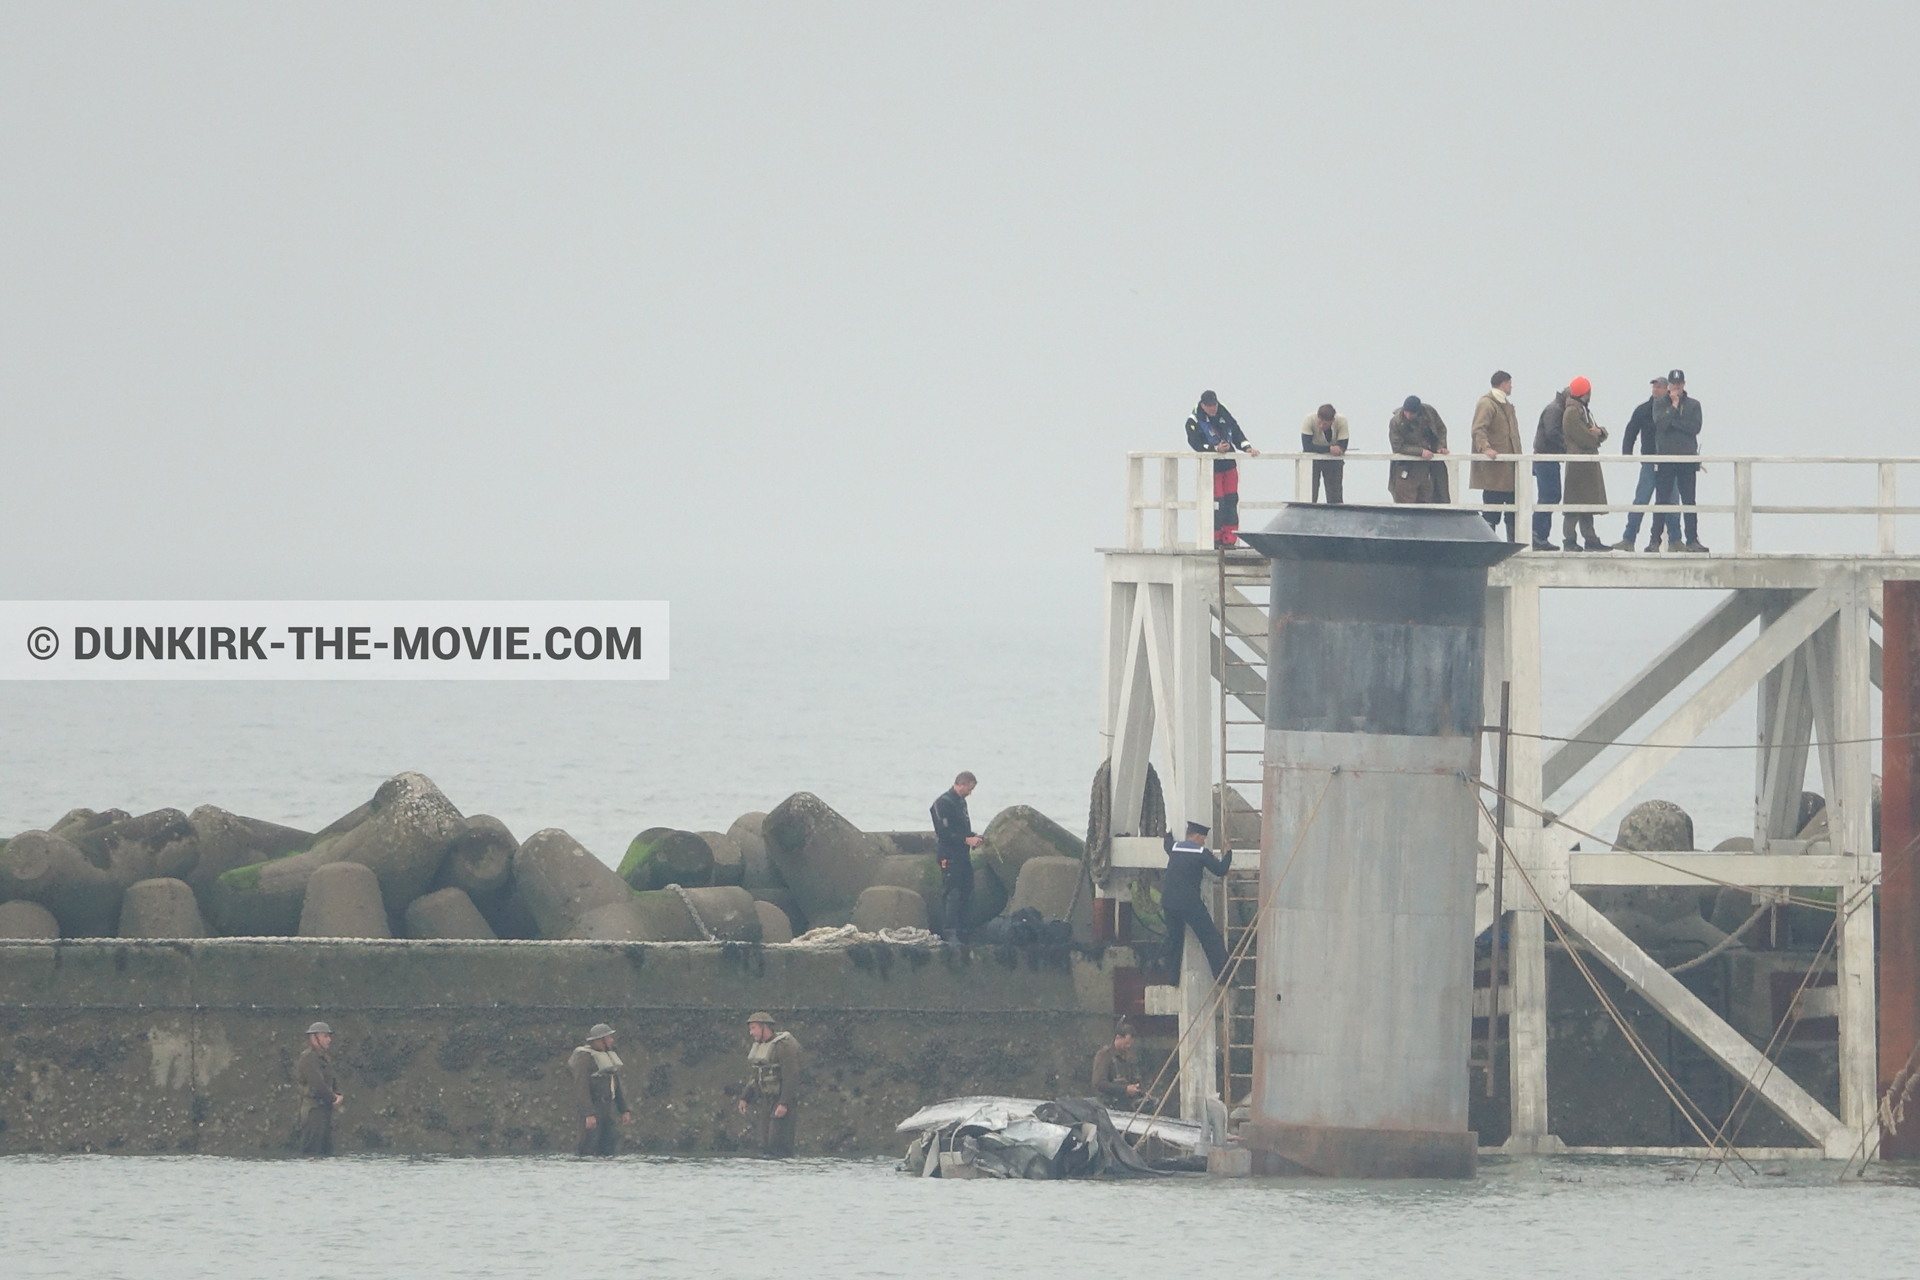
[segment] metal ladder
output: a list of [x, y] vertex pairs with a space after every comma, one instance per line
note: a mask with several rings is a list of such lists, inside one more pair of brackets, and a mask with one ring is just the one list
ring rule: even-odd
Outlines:
[[1229, 988], [1220, 1004], [1218, 1037], [1220, 1094], [1229, 1112], [1249, 1102], [1253, 1083], [1253, 1054], [1260, 840], [1263, 791], [1264, 725], [1268, 636], [1269, 561], [1251, 552], [1217, 552], [1219, 605], [1214, 611], [1213, 668], [1219, 691], [1220, 764], [1214, 814], [1218, 847], [1254, 854], [1247, 865], [1237, 865], [1217, 886], [1214, 907], [1229, 954], [1253, 933], [1244, 957], [1229, 975]]

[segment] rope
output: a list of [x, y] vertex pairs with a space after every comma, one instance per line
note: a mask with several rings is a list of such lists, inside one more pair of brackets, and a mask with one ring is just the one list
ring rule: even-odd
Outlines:
[[1666, 971], [1671, 974], [1677, 974], [1700, 966], [1737, 943], [1748, 930], [1764, 916], [1775, 909], [1775, 904], [1770, 901], [1762, 904], [1733, 932], [1699, 956], [1676, 966], [1667, 967]]
[[[1648, 740], [1632, 743], [1615, 740], [1600, 740], [1511, 731], [1511, 736], [1551, 742], [1609, 747], [1639, 748], [1652, 746], [1672, 750], [1765, 750], [1769, 744], [1676, 744]], [[1920, 738], [1920, 732], [1902, 734], [1808, 742], [1808, 749], [1847, 745], [1855, 745]]]
[[693, 922], [706, 941], [716, 941], [716, 935], [704, 920], [688, 892], [678, 883], [670, 883], [667, 888], [677, 893], [687, 910]]
[[1498, 788], [1480, 779], [1473, 779], [1472, 783], [1541, 818], [1545, 826], [1559, 825], [1581, 837], [1594, 842], [1616, 852], [1629, 854], [1662, 868], [1703, 882], [1753, 894], [1763, 894], [1773, 899], [1776, 905], [1802, 905], [1825, 911], [1834, 909], [1834, 904], [1777, 888], [1762, 888], [1733, 882], [1706, 874], [1693, 867], [1684, 867], [1663, 861], [1649, 853], [1624, 847], [1591, 832], [1567, 823], [1551, 812], [1500, 792]]
[[[1342, 769], [1336, 765], [1330, 773], [1279, 875], [1263, 897], [1251, 925], [1243, 933], [1222, 971], [1215, 979], [1201, 1013], [1193, 1019], [1176, 1044], [1175, 1050], [1162, 1065], [1146, 1091], [1150, 1095], [1159, 1087], [1170, 1065], [1176, 1068], [1176, 1074], [1185, 1070], [1198, 1042], [1188, 1043], [1198, 1030], [1209, 1023], [1217, 1006], [1229, 987], [1229, 979], [1257, 936], [1259, 923], [1264, 917], [1277, 891], [1287, 876], [1316, 820], [1323, 801]], [[1167, 1096], [1162, 1094], [1139, 1139], [1145, 1141], [1165, 1106]]]
[[[1494, 833], [1545, 919], [1552, 928], [1611, 1019], [1671, 1102], [1687, 1119], [1689, 1124], [1709, 1149], [1717, 1152], [1722, 1148], [1717, 1138], [1709, 1140], [1702, 1124], [1707, 1115], [1650, 1052], [1601, 985], [1577, 949], [1572, 946], [1560, 921], [1546, 906], [1544, 899], [1507, 841], [1505, 834], [1496, 827]], [[1470, 793], [1489, 823], [1495, 822], [1492, 814], [1478, 793]], [[1728, 1142], [1725, 1150], [1753, 1170], [1752, 1165]], [[1462, 773], [1460, 778], [1471, 785], [1477, 781]], [[1717, 1157], [1724, 1166], [1727, 1156]]]

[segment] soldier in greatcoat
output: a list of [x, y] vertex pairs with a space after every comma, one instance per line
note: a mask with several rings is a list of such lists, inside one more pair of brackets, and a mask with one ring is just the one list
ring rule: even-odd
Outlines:
[[756, 1012], [749, 1018], [748, 1031], [752, 1043], [748, 1055], [749, 1076], [737, 1108], [742, 1115], [752, 1112], [757, 1116], [756, 1132], [763, 1155], [782, 1157], [793, 1155], [802, 1046], [790, 1032], [775, 1030], [775, 1021], [770, 1013]]
[[301, 1099], [300, 1154], [304, 1156], [327, 1156], [332, 1154], [332, 1123], [335, 1112], [343, 1103], [329, 1055], [333, 1032], [326, 1022], [315, 1022], [307, 1030], [308, 1047], [300, 1056], [294, 1069], [294, 1085]]

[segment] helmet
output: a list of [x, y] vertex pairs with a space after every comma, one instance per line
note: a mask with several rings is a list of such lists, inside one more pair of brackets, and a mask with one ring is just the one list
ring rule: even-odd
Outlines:
[[330, 1027], [326, 1022], [316, 1021], [307, 1030], [306, 1035], [323, 1034], [333, 1034]]
[[758, 1011], [749, 1016], [748, 1024], [757, 1023], [765, 1024], [770, 1027], [774, 1025], [776, 1020], [770, 1013], [763, 1011]]
[[604, 1023], [597, 1023], [589, 1030], [587, 1038], [590, 1041], [612, 1036], [616, 1034], [613, 1028]]

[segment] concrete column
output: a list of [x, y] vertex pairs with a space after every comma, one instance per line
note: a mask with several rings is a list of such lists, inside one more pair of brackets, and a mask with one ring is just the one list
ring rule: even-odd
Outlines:
[[[1828, 788], [1832, 852], [1855, 857], [1872, 854], [1871, 787], [1872, 744], [1864, 740], [1870, 736], [1871, 683], [1869, 677], [1870, 638], [1868, 592], [1863, 578], [1855, 573], [1838, 614], [1834, 674], [1834, 743], [1831, 750], [1834, 777]], [[1865, 1135], [1874, 1121], [1878, 1098], [1877, 1079], [1874, 921], [1870, 904], [1857, 903], [1867, 877], [1857, 876], [1839, 894], [1842, 911], [1851, 897], [1859, 907], [1841, 925], [1838, 953], [1841, 1120], [1854, 1134]]]
[[[1916, 876], [1915, 843], [1920, 840], [1920, 740], [1903, 736], [1920, 732], [1920, 581], [1887, 581], [1883, 614], [1882, 747], [1882, 852], [1880, 972], [1878, 1086], [1883, 1091], [1901, 1069], [1920, 1035], [1920, 877]], [[1881, 1133], [1881, 1155], [1890, 1158], [1920, 1158], [1920, 1124], [1910, 1120], [1900, 1133]]]

